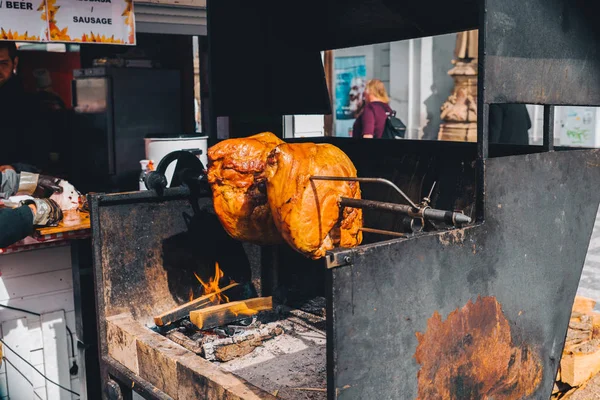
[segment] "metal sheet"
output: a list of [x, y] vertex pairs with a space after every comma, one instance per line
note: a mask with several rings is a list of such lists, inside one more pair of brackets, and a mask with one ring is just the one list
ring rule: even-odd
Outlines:
[[[334, 261], [350, 257], [350, 265], [329, 269], [331, 288], [328, 316], [328, 386], [330, 399], [478, 398], [491, 397], [498, 399], [549, 398], [564, 343], [572, 302], [576, 292], [600, 198], [600, 151], [570, 151], [491, 159], [486, 161], [486, 219], [483, 224], [470, 228], [405, 240], [401, 239], [365, 246], [335, 254]], [[431, 376], [445, 376], [447, 384], [431, 384]], [[500, 366], [491, 372], [481, 365]], [[473, 352], [473, 345], [485, 351]], [[506, 384], [514, 378], [513, 386]]]
[[504, 0], [500, 1], [488, 1], [485, 17], [486, 44], [485, 53], [485, 103], [520, 103], [566, 105], [600, 105], [600, 47], [598, 43], [600, 39], [600, 26], [597, 22], [597, 17], [600, 13], [600, 3], [592, 0]]
[[[252, 281], [251, 259], [256, 263], [256, 257], [249, 257], [241, 242], [235, 241], [226, 234], [213, 211], [211, 197], [194, 199], [187, 190], [178, 188], [166, 190], [163, 196], [157, 196], [153, 191], [112, 195], [100, 195], [92, 197], [92, 227], [94, 242], [94, 267], [103, 290], [98, 299], [99, 307], [109, 316], [128, 311], [142, 323], [152, 324], [154, 316], [187, 302], [192, 294], [195, 298], [201, 295], [202, 287], [195, 278], [194, 273], [206, 281], [215, 274], [215, 263], [219, 264], [225, 275], [237, 282], [246, 283]], [[260, 275], [260, 266], [253, 270]]]

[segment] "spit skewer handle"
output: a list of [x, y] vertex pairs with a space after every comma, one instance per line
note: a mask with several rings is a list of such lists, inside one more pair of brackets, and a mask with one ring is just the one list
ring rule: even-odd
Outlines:
[[[406, 205], [383, 202], [368, 200], [357, 199], [342, 197], [340, 202], [341, 206], [364, 209], [371, 209], [409, 215], [414, 215], [415, 211], [419, 211], [418, 207], [416, 210]], [[446, 222], [455, 225], [463, 225], [471, 222], [471, 218], [461, 213], [441, 210], [429, 208], [425, 208], [422, 212], [423, 219]]]

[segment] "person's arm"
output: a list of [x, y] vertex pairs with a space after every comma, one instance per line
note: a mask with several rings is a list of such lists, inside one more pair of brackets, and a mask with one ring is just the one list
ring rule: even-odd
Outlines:
[[375, 115], [372, 108], [370, 106], [366, 106], [362, 114], [361, 113], [362, 123], [362, 130], [363, 134], [362, 137], [371, 139], [374, 137], [375, 123]]
[[502, 128], [503, 120], [503, 112], [501, 107], [495, 104], [491, 104], [489, 107], [489, 143], [500, 143], [501, 137]]
[[31, 234], [33, 231], [34, 212], [31, 206], [25, 205], [15, 209], [0, 209], [0, 248], [5, 248], [23, 239]]
[[26, 200], [20, 203], [20, 207], [13, 209], [8, 209], [0, 208], [0, 248], [5, 248], [28, 236], [32, 233], [34, 226], [53, 226], [63, 219], [63, 214], [57, 203], [51, 199], [35, 199], [33, 200]]

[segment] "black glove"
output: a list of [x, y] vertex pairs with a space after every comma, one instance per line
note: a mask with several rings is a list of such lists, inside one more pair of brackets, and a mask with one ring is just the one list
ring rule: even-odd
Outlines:
[[51, 196], [55, 193], [62, 193], [63, 189], [59, 184], [61, 179], [44, 175], [39, 175], [36, 189], [35, 190], [33, 196], [39, 198], [47, 198]]
[[55, 226], [63, 219], [63, 215], [62, 211], [58, 205], [54, 200], [48, 199], [35, 199], [31, 200], [25, 200], [21, 202], [21, 205], [27, 205], [34, 204], [36, 207], [36, 212], [33, 221], [33, 225], [38, 226]]

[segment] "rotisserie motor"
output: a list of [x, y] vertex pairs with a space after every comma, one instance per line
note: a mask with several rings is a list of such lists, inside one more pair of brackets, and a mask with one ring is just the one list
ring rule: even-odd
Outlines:
[[208, 172], [208, 179], [212, 189], [215, 212], [219, 218], [224, 228], [233, 238], [258, 244], [273, 244], [282, 242], [281, 236], [273, 223], [267, 197], [264, 172], [268, 155], [277, 145], [285, 143], [270, 132], [264, 132], [250, 137], [225, 140], [210, 148], [208, 152], [209, 165]]
[[357, 177], [357, 171], [348, 156], [338, 148], [329, 144], [300, 143], [302, 144], [283, 144], [275, 148], [269, 156], [266, 170], [268, 199], [275, 224], [288, 244], [298, 251], [314, 259], [322, 258], [327, 251], [339, 246], [344, 247], [354, 247], [362, 242], [362, 213], [360, 209], [345, 208], [341, 212], [339, 202], [341, 197], [355, 198], [359, 199], [361, 195], [359, 184], [355, 182], [325, 181], [326, 180], [312, 181], [308, 178], [315, 175], [328, 176]]

